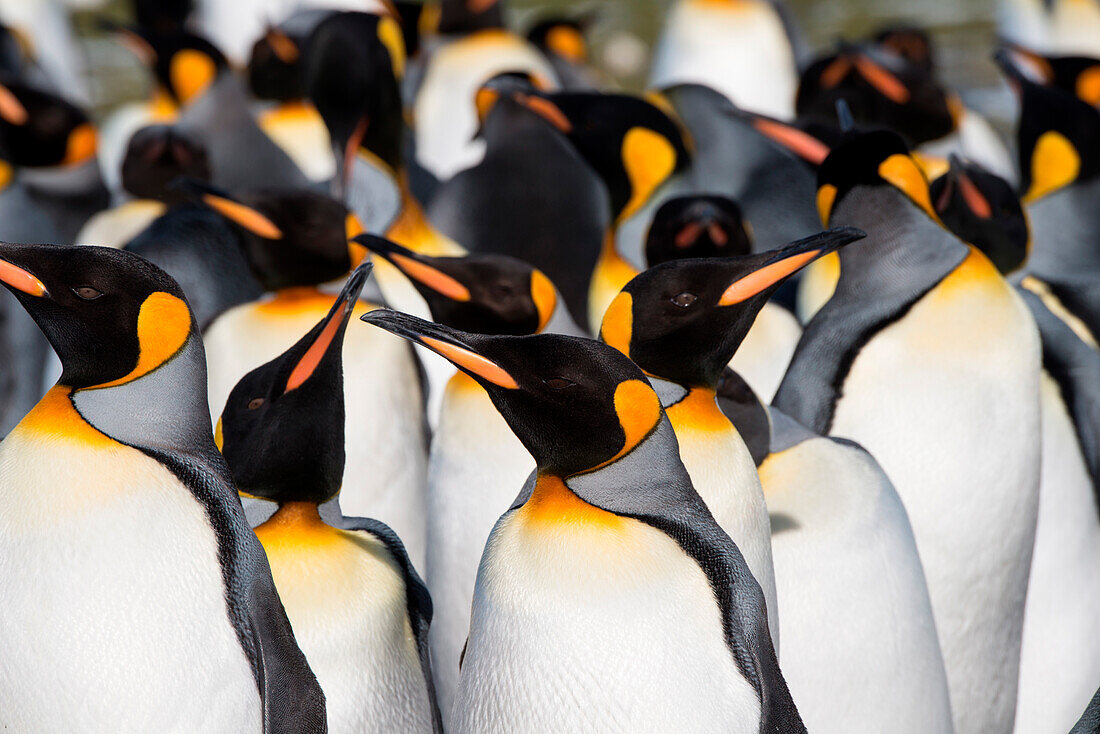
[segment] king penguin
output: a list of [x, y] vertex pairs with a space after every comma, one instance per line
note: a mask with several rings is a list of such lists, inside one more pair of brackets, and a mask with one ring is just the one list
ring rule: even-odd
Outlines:
[[214, 443], [206, 409], [202, 340], [178, 286], [164, 273], [135, 255], [114, 249], [0, 244], [0, 280], [32, 315], [63, 360], [62, 379], [0, 445], [0, 557], [5, 614], [0, 625], [6, 660], [0, 671], [0, 722], [14, 731], [148, 730], [325, 732], [324, 695], [295, 641], [260, 545], [246, 523], [227, 468]]
[[675, 431], [681, 459], [693, 484], [720, 526], [736, 543], [765, 596], [773, 644], [779, 649], [779, 611], [777, 607], [768, 513], [754, 462], [743, 439], [717, 406], [716, 393], [719, 379], [769, 296], [782, 281], [813, 260], [863, 236], [857, 229], [842, 229], [794, 243], [785, 248], [752, 256], [670, 261], [654, 267], [634, 277], [608, 307], [601, 330], [601, 339], [632, 359], [648, 376]]
[[381, 309], [364, 316], [366, 321], [434, 348], [481, 385], [536, 462], [536, 469], [491, 533], [477, 576], [470, 629], [450, 729], [457, 734], [490, 730], [536, 732], [805, 731], [778, 666], [768, 630], [768, 615], [763, 595], [739, 551], [703, 504], [680, 460], [675, 435], [642, 371], [613, 348], [588, 339], [558, 335], [488, 336], [464, 332]]
[[415, 146], [419, 162], [441, 181], [446, 181], [460, 171], [477, 163], [484, 154], [484, 145], [474, 137], [479, 125], [475, 96], [483, 83], [503, 72], [524, 72], [537, 79], [545, 89], [557, 89], [558, 83], [554, 69], [533, 44], [506, 29], [503, 16], [503, 0], [441, 0], [436, 37], [425, 44], [425, 67], [419, 84], [413, 93], [412, 114], [415, 121]]
[[[211, 415], [218, 415], [234, 385], [249, 371], [285, 352], [294, 342], [295, 334], [305, 333], [331, 309], [335, 297], [320, 287], [344, 276], [365, 257], [364, 247], [348, 240], [358, 229], [343, 205], [323, 195], [305, 191], [261, 191], [234, 198], [210, 189], [199, 198], [235, 224], [244, 238], [245, 256], [268, 296], [223, 312], [206, 330]], [[409, 344], [374, 330], [355, 329], [344, 341], [342, 354], [346, 371], [345, 398], [356, 410], [348, 413], [345, 420], [346, 478], [341, 494], [342, 507], [349, 515], [373, 517], [394, 528], [417, 566], [423, 566], [425, 526], [424, 510], [428, 440], [419, 364]], [[363, 300], [355, 304], [360, 314], [372, 307]]]
[[888, 130], [853, 135], [833, 150], [820, 169], [817, 201], [825, 224], [858, 226], [869, 234], [861, 246], [840, 251], [840, 277], [834, 295], [807, 325], [773, 405], [816, 433], [852, 439], [867, 448], [882, 465], [907, 507], [925, 570], [949, 682], [957, 732], [1011, 732], [1015, 707], [1021, 630], [1038, 503], [1040, 346], [1034, 323], [1023, 302], [984, 255], [943, 228], [933, 210], [926, 178], [901, 138]]
[[273, 515], [255, 529], [268, 557], [274, 580], [299, 643], [326, 696], [329, 730], [334, 733], [399, 732], [442, 734], [439, 712], [435, 702], [428, 648], [428, 632], [432, 616], [431, 598], [412, 565], [398, 536], [387, 526], [375, 520], [341, 516], [326, 519], [319, 508], [339, 495], [344, 461], [342, 344], [346, 327], [370, 268], [367, 262], [352, 274], [327, 316], [286, 352], [243, 377], [230, 395], [216, 434], [239, 491], [278, 505]]
[[1023, 734], [1068, 730], [1093, 692], [1093, 684], [1100, 679], [1100, 641], [1093, 632], [1100, 612], [1100, 509], [1097, 502], [1100, 477], [1100, 455], [1096, 438], [1100, 433], [1100, 354], [1095, 337], [1079, 318], [1071, 314], [1044, 283], [1033, 276], [1022, 276], [1030, 248], [1028, 226], [1021, 204], [1009, 184], [973, 164], [955, 159], [949, 172], [932, 184], [933, 200], [945, 224], [987, 254], [1002, 273], [1013, 280], [1038, 325], [1044, 353], [1041, 389], [1042, 453], [1038, 517], [1024, 618], [1015, 732]]
[[[651, 267], [670, 260], [706, 257], [747, 256], [752, 250], [752, 243], [747, 230], [751, 225], [741, 219], [741, 211], [737, 202], [719, 195], [695, 195], [670, 198], [656, 212], [646, 236], [646, 262]], [[801, 335], [801, 327], [791, 312], [770, 301], [764, 304], [729, 364], [768, 403], [773, 397]]]
[[794, 117], [794, 101], [799, 77], [790, 25], [779, 0], [679, 0], [673, 4], [656, 49], [649, 84], [657, 88], [683, 83], [705, 84], [717, 90], [740, 107], [783, 119]]
[[999, 0], [997, 21], [999, 37], [1034, 49], [1044, 53], [1100, 57], [1100, 9], [1095, 2], [1079, 0]]
[[[426, 577], [436, 611], [431, 638], [438, 695], [445, 717], [449, 717], [458, 686], [460, 656], [469, 630], [471, 605], [478, 566], [492, 527], [536, 465], [533, 458], [493, 406], [488, 394], [470, 377], [433, 353], [430, 357], [452, 368], [446, 383], [440, 386], [441, 404], [429, 460], [427, 512], [428, 520]], [[526, 335], [543, 332], [582, 335], [547, 276], [520, 260], [501, 255], [483, 254], [436, 258], [420, 255], [375, 237], [360, 236], [361, 243], [405, 273], [428, 303], [433, 318], [442, 325], [475, 333], [497, 335]]]

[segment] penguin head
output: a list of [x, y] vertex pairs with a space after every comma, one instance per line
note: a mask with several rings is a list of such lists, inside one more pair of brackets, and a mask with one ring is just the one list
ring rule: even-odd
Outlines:
[[298, 342], [280, 356], [245, 375], [230, 393], [215, 433], [239, 491], [278, 502], [310, 502], [321, 505], [340, 490], [345, 458], [342, 347], [345, 330], [372, 265], [366, 262], [352, 273], [328, 314]]
[[363, 315], [362, 320], [421, 344], [445, 357], [484, 387], [509, 426], [535, 459], [540, 473], [567, 477], [613, 462], [633, 449], [656, 428], [662, 416], [659, 400], [636, 364], [612, 348], [590, 339], [552, 334], [525, 336], [488, 336], [464, 332], [382, 308]]
[[176, 186], [204, 205], [222, 215], [241, 235], [246, 258], [260, 283], [269, 291], [301, 286], [314, 286], [343, 277], [363, 260], [365, 250], [349, 240], [363, 231], [357, 219], [344, 205], [328, 196], [308, 189], [259, 190], [233, 195], [197, 181], [177, 181]]
[[97, 132], [83, 111], [59, 97], [9, 78], [0, 78], [0, 157], [18, 167], [76, 167], [91, 161], [97, 153]]
[[735, 257], [675, 260], [652, 267], [632, 279], [606, 310], [600, 334], [602, 340], [628, 356], [648, 374], [689, 387], [715, 388], [722, 373], [770, 296], [783, 281], [813, 261], [849, 243], [865, 237], [863, 232], [849, 226], [811, 236], [772, 251]]
[[396, 172], [403, 168], [402, 150], [404, 127], [403, 108], [399, 87], [406, 61], [404, 40], [399, 22], [392, 17], [355, 12], [333, 13], [316, 26], [306, 41], [302, 67], [302, 76], [306, 93], [323, 118], [345, 169], [357, 150], [365, 148]]
[[381, 237], [364, 234], [354, 240], [372, 253], [385, 259], [405, 275], [425, 300], [435, 320], [448, 326], [473, 333], [507, 335], [526, 335], [540, 332], [547, 326], [557, 307], [559, 298], [556, 289], [547, 276], [522, 260], [494, 254], [472, 253], [457, 257], [433, 257], [416, 253]]
[[646, 261], [650, 267], [672, 260], [749, 255], [752, 248], [751, 239], [739, 205], [731, 199], [720, 195], [691, 195], [669, 199], [657, 210], [647, 233], [645, 247]]
[[952, 156], [949, 170], [930, 184], [930, 190], [933, 204], [942, 222], [961, 239], [972, 244], [986, 254], [1001, 273], [1006, 275], [1022, 268], [1028, 256], [1030, 247], [1028, 224], [1019, 199], [1009, 183], [975, 163]]
[[861, 186], [894, 188], [905, 195], [912, 203], [938, 223], [938, 217], [932, 205], [928, 182], [924, 172], [900, 136], [892, 131], [879, 130], [863, 133], [853, 133], [832, 150], [818, 170], [817, 206], [823, 223], [828, 226], [832, 212], [844, 197], [855, 188]]
[[548, 105], [549, 116], [562, 118], [557, 126], [604, 183], [610, 196], [613, 219], [619, 223], [639, 210], [662, 184], [689, 164], [690, 155], [685, 137], [679, 125], [667, 114], [651, 102], [630, 95], [595, 93], [553, 93], [537, 95], [538, 101], [529, 100], [528, 105]]
[[585, 19], [553, 17], [544, 19], [535, 24], [527, 33], [527, 39], [548, 57], [557, 57], [575, 65], [582, 65], [588, 62], [589, 53], [585, 35], [587, 23]]
[[229, 66], [226, 57], [214, 45], [204, 38], [180, 29], [170, 30], [158, 30], [150, 28], [133, 28], [114, 27], [122, 44], [130, 49], [153, 73], [159, 86], [177, 104], [186, 105], [200, 97]]
[[0, 283], [7, 287], [35, 320], [59, 356], [63, 369], [59, 383], [73, 388], [105, 387], [129, 383], [162, 365], [182, 349], [197, 328], [181, 288], [169, 275], [136, 254], [111, 248], [0, 244]]
[[466, 34], [484, 30], [504, 29], [503, 0], [441, 0], [436, 31], [441, 34]]
[[179, 30], [183, 28], [194, 4], [193, 0], [133, 0], [135, 20], [140, 27], [151, 28], [160, 32], [165, 33]]
[[211, 169], [205, 147], [187, 132], [167, 125], [154, 125], [141, 128], [130, 138], [121, 168], [121, 182], [124, 189], [137, 198], [153, 199], [174, 203], [184, 200], [186, 196], [170, 185], [178, 178], [184, 177], [208, 182], [211, 176]]
[[933, 72], [935, 65], [935, 58], [934, 47], [930, 36], [926, 30], [914, 26], [898, 25], [881, 28], [873, 36], [873, 43], [877, 46], [900, 57], [929, 74]]
[[1045, 56], [1035, 51], [1017, 44], [1007, 43], [1003, 50], [1011, 64], [1033, 81], [1042, 85], [1059, 89], [1072, 94], [1082, 101], [1094, 107], [1100, 107], [1100, 59], [1083, 56]]
[[884, 126], [901, 134], [910, 144], [915, 145], [944, 137], [956, 129], [962, 105], [927, 72], [902, 57], [881, 48], [844, 44], [837, 53], [820, 58], [808, 67], [801, 77], [796, 102], [796, 112], [799, 117], [836, 122], [836, 103], [842, 99], [846, 102], [856, 123], [871, 126]]
[[305, 90], [302, 80], [301, 68], [302, 44], [304, 39], [292, 35], [280, 27], [269, 26], [263, 35], [253, 44], [248, 65], [248, 75], [249, 87], [258, 99], [282, 102], [300, 99], [305, 96]]
[[1017, 143], [1023, 203], [1028, 204], [1077, 183], [1094, 180], [1100, 173], [1100, 111], [1068, 92], [1036, 82], [1014, 57], [1002, 48], [995, 57], [1020, 99], [1020, 115], [1017, 134]]

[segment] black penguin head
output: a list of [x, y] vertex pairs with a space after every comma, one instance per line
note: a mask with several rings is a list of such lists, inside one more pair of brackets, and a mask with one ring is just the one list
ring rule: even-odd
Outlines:
[[292, 34], [279, 27], [269, 26], [264, 35], [257, 40], [252, 48], [248, 66], [249, 87], [258, 99], [283, 102], [300, 99], [305, 96], [305, 88], [302, 80], [301, 65], [303, 38]]
[[[517, 104], [539, 115], [560, 131], [565, 133], [570, 125], [560, 110], [536, 95], [548, 90], [548, 82], [525, 70], [512, 70], [498, 73], [480, 85], [475, 95], [475, 104], [480, 124], [484, 126], [488, 118], [502, 100], [506, 103]], [[484, 130], [479, 130], [478, 135], [482, 134]]]
[[1035, 82], [1044, 86], [1052, 87], [1069, 93], [1093, 107], [1100, 107], [1100, 59], [1082, 56], [1046, 56], [1020, 45], [1008, 43], [1003, 50], [1011, 64]]
[[879, 48], [845, 45], [836, 53], [819, 59], [809, 66], [801, 77], [796, 102], [796, 112], [799, 117], [833, 122], [837, 121], [836, 104], [840, 99], [846, 102], [857, 124], [869, 126], [887, 127], [903, 135], [910, 144], [915, 145], [944, 137], [956, 129], [961, 106], [930, 74], [901, 57]]
[[97, 150], [97, 135], [95, 129], [84, 112], [61, 98], [4, 76], [0, 81], [0, 157], [18, 167], [79, 166], [93, 159]]
[[848, 226], [808, 237], [772, 251], [736, 257], [668, 261], [643, 272], [631, 280], [607, 308], [601, 330], [601, 340], [630, 357], [645, 373], [690, 387], [715, 388], [723, 370], [733, 356], [769, 297], [782, 282], [816, 259], [865, 236], [862, 231]]
[[181, 350], [196, 327], [179, 285], [163, 271], [135, 254], [111, 248], [0, 244], [0, 282], [11, 290], [40, 327], [59, 356], [64, 370], [59, 383], [75, 388], [124, 384], [154, 370]]
[[543, 273], [520, 259], [493, 254], [473, 253], [457, 257], [433, 257], [416, 253], [380, 237], [364, 234], [354, 240], [376, 255], [384, 258], [408, 278], [427, 303], [434, 319], [442, 324], [471, 333], [506, 335], [526, 335], [541, 332], [549, 322], [557, 305], [558, 296], [555, 287]]
[[362, 261], [366, 251], [349, 240], [363, 231], [357, 220], [344, 205], [325, 195], [308, 189], [258, 190], [232, 195], [196, 181], [182, 181], [175, 184], [194, 198], [226, 218], [241, 234], [245, 256], [258, 280], [268, 292], [298, 286], [314, 286], [340, 278]]
[[939, 221], [931, 202], [928, 182], [923, 171], [910, 153], [908, 147], [899, 135], [889, 131], [880, 130], [864, 133], [853, 133], [835, 148], [822, 164], [818, 172], [817, 206], [823, 223], [827, 226], [834, 207], [854, 188], [860, 186], [887, 186], [897, 189], [934, 220]]
[[406, 62], [404, 41], [400, 24], [393, 17], [353, 12], [333, 14], [318, 24], [306, 41], [302, 70], [306, 94], [322, 116], [340, 156], [339, 162], [345, 170], [358, 149], [366, 149], [396, 172], [403, 168], [402, 150], [404, 126], [403, 109], [399, 86]]
[[688, 165], [690, 156], [685, 138], [678, 124], [654, 104], [640, 98], [619, 94], [587, 93], [553, 93], [537, 95], [542, 104], [549, 104], [562, 115], [563, 123], [557, 126], [603, 181], [610, 195], [613, 219], [617, 222], [623, 221], [641, 208], [659, 186]]
[[176, 204], [185, 199], [186, 195], [169, 185], [179, 178], [184, 177], [207, 182], [211, 176], [211, 169], [205, 147], [187, 132], [165, 125], [155, 125], [141, 128], [130, 139], [121, 168], [121, 182], [124, 189], [137, 198], [155, 199]]
[[584, 19], [560, 17], [551, 17], [539, 21], [527, 32], [527, 38], [547, 56], [560, 58], [572, 64], [579, 65], [587, 63], [589, 54], [585, 34], [587, 24]]
[[193, 7], [193, 0], [133, 0], [134, 18], [139, 27], [149, 28], [161, 33], [168, 33], [182, 30]]
[[365, 263], [354, 271], [327, 315], [299, 341], [280, 356], [245, 375], [231, 392], [218, 425], [217, 439], [238, 488], [245, 493], [279, 502], [309, 502], [321, 505], [340, 490], [345, 458], [342, 347], [345, 330], [372, 265]]
[[667, 200], [656, 212], [647, 234], [645, 247], [646, 261], [650, 267], [672, 260], [748, 255], [751, 251], [751, 240], [743, 220], [740, 206], [734, 200], [718, 195], [691, 195]]
[[402, 31], [407, 57], [411, 59], [418, 55], [421, 47], [421, 38], [422, 32], [432, 30], [426, 27], [430, 16], [429, 7], [426, 3], [413, 0], [394, 0], [392, 6], [400, 23]]
[[1009, 183], [975, 163], [961, 160], [952, 155], [950, 169], [930, 185], [933, 204], [943, 224], [963, 240], [972, 244], [986, 254], [1002, 274], [1012, 273], [1023, 266], [1028, 256], [1030, 246], [1028, 224], [1019, 199]]
[[1066, 91], [1036, 83], [1006, 50], [1000, 50], [995, 57], [1020, 99], [1020, 116], [1017, 135], [1022, 201], [1029, 203], [1079, 182], [1090, 181], [1100, 175], [1100, 111]]
[[436, 351], [483, 386], [507, 423], [535, 459], [540, 473], [566, 477], [609, 463], [626, 454], [651, 433], [661, 419], [662, 412], [656, 395], [637, 366], [611, 347], [589, 339], [551, 334], [527, 336], [490, 336], [467, 333], [383, 308], [364, 315], [361, 319]]
[[147, 28], [130, 29], [118, 27], [116, 31], [121, 42], [133, 52], [154, 74], [158, 84], [177, 104], [185, 105], [200, 97], [229, 66], [226, 57], [206, 39], [180, 29], [164, 31]]
[[441, 34], [465, 34], [483, 30], [504, 29], [503, 0], [441, 0], [437, 32]]
[[935, 66], [935, 52], [931, 37], [926, 30], [917, 27], [904, 25], [883, 27], [873, 35], [873, 43], [877, 46], [904, 59], [911, 64], [921, 69], [931, 75]]

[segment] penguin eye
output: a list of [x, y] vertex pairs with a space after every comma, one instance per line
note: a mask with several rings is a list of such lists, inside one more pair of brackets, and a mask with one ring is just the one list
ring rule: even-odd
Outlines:
[[564, 377], [555, 377], [553, 378], [543, 380], [544, 384], [555, 390], [562, 390], [572, 386], [576, 383]]
[[697, 300], [697, 296], [695, 294], [688, 292], [682, 292], [671, 298], [670, 301], [675, 305], [681, 308], [686, 308], [692, 305]]
[[104, 295], [102, 292], [91, 286], [83, 286], [72, 289], [75, 295], [83, 300], [92, 301], [97, 299]]
[[264, 398], [257, 397], [250, 400], [247, 406], [248, 410], [255, 410], [261, 407], [265, 402]]

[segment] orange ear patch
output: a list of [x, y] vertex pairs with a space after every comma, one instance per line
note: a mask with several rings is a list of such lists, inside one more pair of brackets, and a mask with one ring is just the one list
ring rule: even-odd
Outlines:
[[296, 43], [288, 36], [277, 28], [270, 28], [266, 35], [266, 39], [272, 50], [278, 59], [288, 65], [296, 62], [300, 56], [300, 51]]
[[97, 135], [94, 127], [89, 123], [83, 123], [72, 130], [68, 136], [65, 156], [61, 164], [71, 166], [78, 165], [92, 158], [97, 150]]
[[815, 165], [820, 165], [828, 155], [830, 150], [824, 143], [810, 135], [796, 128], [766, 119], [756, 119], [753, 124], [756, 129], [767, 137]]
[[1081, 72], [1078, 77], [1076, 83], [1076, 94], [1083, 101], [1093, 106], [1100, 106], [1100, 64], [1089, 68]]
[[477, 353], [450, 343], [424, 336], [419, 339], [423, 344], [458, 366], [496, 385], [509, 389], [517, 389], [519, 386], [511, 376], [497, 364]]
[[820, 254], [820, 250], [813, 250], [791, 256], [765, 266], [733, 282], [725, 291], [718, 302], [718, 306], [727, 306], [740, 303], [760, 293], [803, 267], [813, 260]]
[[915, 160], [909, 155], [899, 153], [890, 156], [880, 163], [878, 170], [880, 177], [905, 194], [931, 217], [938, 222], [938, 219], [931, 202], [927, 180]]
[[435, 268], [403, 255], [393, 253], [388, 256], [406, 275], [446, 297], [456, 301], [467, 302], [472, 298], [468, 289], [460, 282]]
[[283, 235], [282, 231], [269, 219], [256, 210], [242, 204], [223, 197], [211, 194], [204, 194], [201, 199], [210, 207], [232, 221], [256, 235], [268, 239], [281, 239]]
[[41, 297], [47, 294], [47, 289], [39, 279], [31, 273], [4, 260], [0, 260], [0, 281], [24, 293], [37, 297]]
[[299, 387], [311, 377], [332, 344], [342, 324], [345, 308], [338, 308], [329, 318], [328, 322], [316, 339], [310, 346], [292, 371], [287, 381], [285, 392], [289, 392]]
[[640, 443], [654, 428], [660, 419], [661, 411], [659, 399], [651, 387], [640, 380], [627, 380], [617, 385], [614, 396], [614, 407], [625, 436], [624, 446], [612, 461], [626, 454]]
[[824, 184], [818, 189], [816, 197], [816, 202], [819, 214], [823, 225], [827, 226], [829, 222], [838, 191], [836, 186], [832, 184]]
[[138, 314], [137, 331], [139, 346], [139, 359], [134, 369], [124, 377], [95, 387], [100, 388], [112, 387], [133, 381], [161, 366], [184, 346], [191, 333], [191, 314], [185, 302], [177, 297], [165, 292], [154, 292], [143, 302]]
[[557, 304], [557, 296], [555, 288], [547, 276], [538, 270], [532, 271], [530, 291], [539, 317], [538, 332], [542, 332], [550, 321]]
[[632, 295], [628, 292], [622, 290], [612, 301], [605, 312], [602, 323], [600, 335], [602, 340], [607, 344], [625, 355], [629, 356], [629, 349], [632, 336]]
[[587, 47], [583, 36], [577, 29], [570, 26], [561, 25], [550, 29], [546, 37], [546, 45], [553, 52], [574, 63], [583, 63], [587, 58]]

